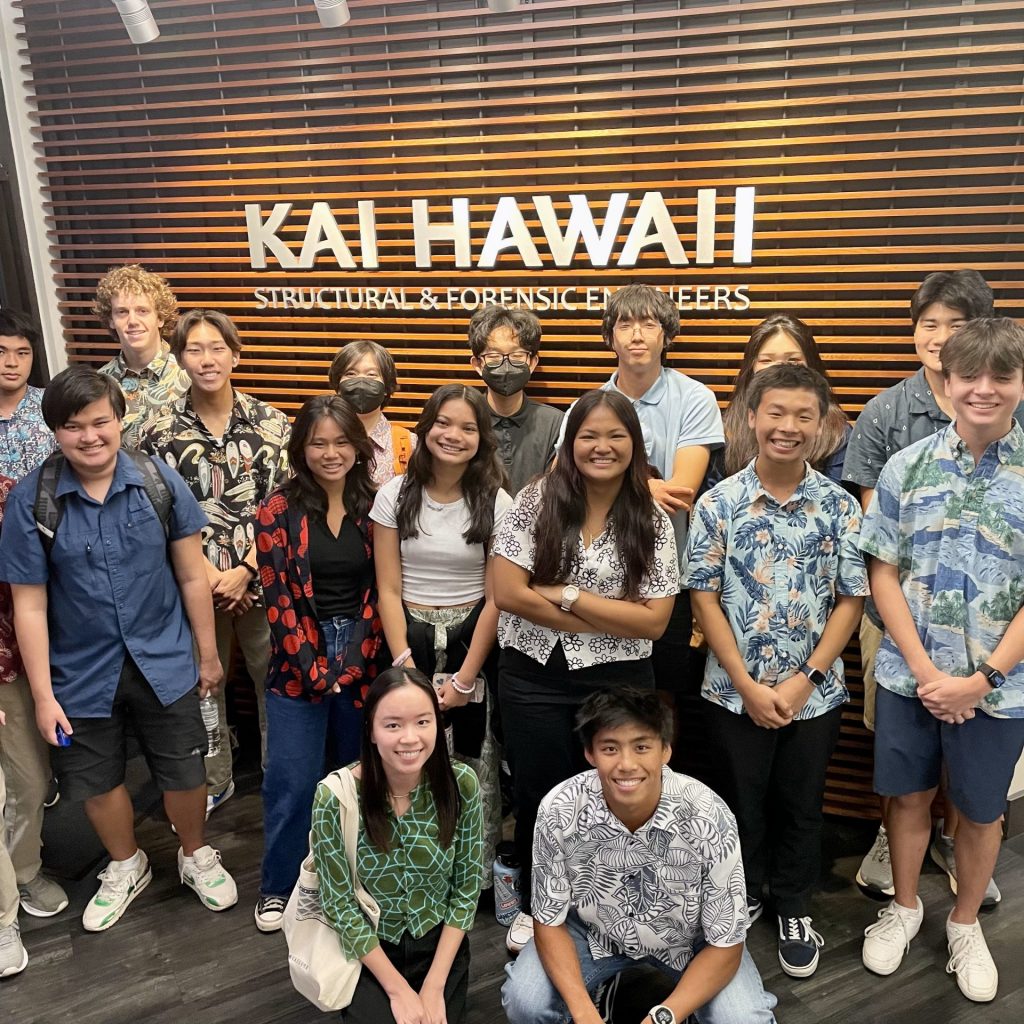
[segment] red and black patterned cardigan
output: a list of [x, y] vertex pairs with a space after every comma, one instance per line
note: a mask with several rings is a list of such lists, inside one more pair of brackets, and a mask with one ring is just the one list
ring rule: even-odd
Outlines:
[[[358, 706], [377, 672], [376, 659], [382, 643], [382, 627], [377, 608], [376, 591], [372, 585], [364, 594], [359, 618], [346, 651], [340, 673], [328, 661], [320, 633], [314, 598], [308, 546], [308, 523], [306, 515], [297, 508], [291, 508], [284, 492], [276, 489], [259, 507], [256, 518], [256, 554], [271, 633], [271, 655], [266, 688], [277, 695], [318, 703], [338, 683], [342, 686], [359, 686]], [[372, 521], [365, 517], [352, 520], [360, 531], [368, 558], [372, 556]]]

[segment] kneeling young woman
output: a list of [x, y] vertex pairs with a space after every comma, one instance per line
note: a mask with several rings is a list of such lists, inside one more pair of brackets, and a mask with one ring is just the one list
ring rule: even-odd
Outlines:
[[482, 819], [480, 792], [475, 773], [467, 766], [450, 760], [439, 725], [440, 711], [431, 682], [418, 670], [397, 668], [383, 672], [370, 688], [365, 702], [360, 761], [355, 769], [360, 807], [357, 859], [359, 882], [380, 905], [381, 913], [376, 935], [359, 909], [346, 856], [338, 801], [325, 784], [318, 787], [313, 809], [312, 848], [326, 918], [336, 930], [346, 956], [361, 959], [363, 967], [352, 1002], [344, 1015], [345, 1024], [461, 1024], [465, 1017], [470, 951], [464, 937], [473, 924], [481, 883]]

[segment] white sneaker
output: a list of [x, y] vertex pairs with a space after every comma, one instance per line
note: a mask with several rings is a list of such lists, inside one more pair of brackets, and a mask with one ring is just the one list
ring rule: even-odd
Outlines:
[[518, 953], [532, 940], [534, 933], [534, 922], [531, 916], [522, 912], [518, 912], [508, 930], [506, 941], [506, 946], [511, 953]]
[[12, 976], [24, 970], [28, 962], [28, 955], [21, 940], [19, 927], [16, 921], [10, 925], [0, 929], [0, 978]]
[[138, 850], [136, 867], [125, 869], [113, 861], [97, 876], [101, 882], [100, 888], [84, 910], [82, 921], [84, 930], [94, 932], [106, 930], [118, 921], [131, 903], [146, 887], [152, 879], [150, 864], [145, 852]]
[[923, 904], [918, 896], [916, 912], [901, 906], [894, 900], [878, 913], [879, 920], [864, 931], [865, 938], [862, 949], [862, 960], [865, 967], [877, 974], [886, 976], [895, 972], [899, 967], [912, 939], [917, 935], [923, 921]]
[[946, 969], [947, 973], [955, 973], [958, 986], [965, 997], [976, 1002], [989, 1002], [996, 996], [998, 985], [998, 971], [989, 951], [979, 922], [969, 925], [958, 924], [947, 919], [946, 930], [950, 957]]
[[221, 866], [221, 853], [207, 845], [196, 850], [192, 856], [186, 857], [180, 847], [178, 853], [178, 866], [181, 882], [195, 891], [204, 905], [211, 910], [220, 912], [236, 904], [238, 898], [236, 885], [230, 874]]

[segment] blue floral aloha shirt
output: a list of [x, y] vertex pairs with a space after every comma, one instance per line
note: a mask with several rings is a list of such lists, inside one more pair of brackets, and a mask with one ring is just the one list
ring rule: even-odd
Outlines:
[[[764, 489], [754, 468], [755, 458], [742, 471], [723, 481], [699, 499], [694, 508], [686, 555], [683, 586], [695, 590], [721, 593], [721, 605], [752, 678], [771, 686], [796, 674], [816, 647], [838, 596], [865, 596], [869, 592], [865, 565], [858, 547], [860, 508], [858, 502], [839, 485], [807, 465], [804, 478], [787, 502], [781, 504]], [[795, 720], [814, 719], [849, 700], [841, 657], [828, 669], [826, 685], [816, 688]], [[701, 696], [735, 713], [745, 713], [742, 699], [713, 652], [709, 652]]]
[[46, 425], [41, 410], [42, 389], [30, 385], [11, 417], [3, 422], [4, 426], [0, 428], [0, 473], [16, 481], [27, 475], [40, 465], [57, 447], [54, 435]]
[[[989, 658], [1024, 602], [1024, 432], [1016, 422], [1008, 434], [988, 447], [978, 464], [952, 424], [894, 455], [881, 471], [873, 500], [866, 515], [860, 540], [861, 551], [898, 568], [901, 588], [928, 656], [939, 670], [954, 676], [970, 676]], [[902, 655], [886, 632], [874, 664], [877, 683], [892, 692], [909, 697], [917, 696], [917, 685]], [[1020, 664], [1007, 674], [1006, 684], [986, 695], [976, 706], [993, 717], [1024, 718], [1024, 668]]]

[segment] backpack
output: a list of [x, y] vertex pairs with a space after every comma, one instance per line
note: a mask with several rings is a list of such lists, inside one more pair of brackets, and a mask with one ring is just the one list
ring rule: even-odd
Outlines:
[[[43, 547], [48, 560], [51, 554], [56, 532], [64, 515], [65, 499], [56, 495], [57, 486], [66, 460], [62, 452], [58, 451], [50, 455], [42, 464], [38, 478], [33, 514]], [[173, 503], [173, 494], [154, 461], [148, 456], [136, 451], [125, 451], [143, 477], [143, 488], [162, 525], [166, 537], [169, 533], [169, 524]]]
[[391, 428], [391, 433], [394, 455], [393, 463], [395, 475], [404, 475], [407, 470], [412, 447], [410, 432], [407, 428], [393, 424]]

